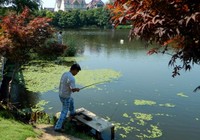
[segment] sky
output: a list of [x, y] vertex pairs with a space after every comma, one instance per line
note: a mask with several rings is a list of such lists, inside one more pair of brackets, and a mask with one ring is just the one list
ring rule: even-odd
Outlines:
[[[43, 2], [43, 7], [50, 8], [54, 8], [56, 0], [42, 0]], [[88, 3], [92, 0], [85, 0], [86, 2], [87, 3]], [[102, 0], [104, 3], [108, 1], [109, 0]]]

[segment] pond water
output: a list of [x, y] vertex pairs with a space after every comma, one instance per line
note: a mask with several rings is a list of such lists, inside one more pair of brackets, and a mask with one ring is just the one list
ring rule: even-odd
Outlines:
[[[82, 69], [111, 69], [119, 72], [122, 74], [118, 79], [108, 83], [97, 85], [98, 88], [87, 88], [73, 95], [75, 102], [75, 107], [78, 108], [83, 107], [93, 112], [99, 116], [109, 119], [117, 125], [116, 138], [118, 140], [122, 139], [131, 140], [149, 139], [170, 140], [200, 140], [200, 93], [193, 93], [193, 91], [199, 84], [199, 66], [194, 66], [190, 72], [186, 72], [182, 71], [180, 76], [172, 78], [172, 68], [168, 67], [168, 61], [170, 60], [170, 56], [161, 54], [148, 56], [146, 48], [144, 50], [144, 43], [133, 39], [132, 43], [128, 41], [128, 30], [102, 30], [80, 30], [78, 31], [66, 31], [64, 35], [66, 40], [72, 38], [76, 40], [81, 48], [84, 59], [77, 62], [81, 65]], [[57, 92], [52, 91], [41, 94], [40, 98], [50, 102], [45, 106], [48, 113], [55, 113], [61, 110], [61, 105]], [[120, 39], [124, 39], [124, 44], [120, 44]], [[108, 139], [107, 133], [104, 139]], [[86, 74], [85, 76], [86, 80], [88, 78]], [[52, 109], [48, 109], [46, 108], [52, 107]]]

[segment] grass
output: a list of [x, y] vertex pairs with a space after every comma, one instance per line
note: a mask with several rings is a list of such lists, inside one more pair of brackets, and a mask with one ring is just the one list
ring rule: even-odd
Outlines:
[[16, 121], [9, 113], [6, 113], [2, 111], [0, 113], [0, 139], [3, 140], [24, 140], [28, 137], [35, 137], [39, 134], [36, 133], [31, 125], [28, 125], [21, 122]]
[[[37, 136], [41, 135], [41, 131], [37, 131], [37, 132], [33, 129], [32, 125], [25, 124], [19, 121], [15, 120], [13, 116], [9, 113], [6, 111], [0, 111], [0, 140], [26, 140], [26, 139], [31, 137], [33, 139], [37, 138]], [[85, 132], [83, 132], [74, 127], [74, 125], [68, 122], [66, 122], [65, 125], [65, 134], [69, 135], [86, 140], [95, 140]], [[36, 122], [40, 124], [42, 123], [40, 122]], [[52, 122], [52, 124], [54, 123], [56, 122]], [[44, 117], [43, 119], [45, 119]]]

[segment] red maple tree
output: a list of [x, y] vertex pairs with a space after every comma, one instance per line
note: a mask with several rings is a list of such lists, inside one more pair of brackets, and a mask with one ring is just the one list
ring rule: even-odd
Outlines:
[[[5, 98], [7, 99], [10, 95], [11, 85], [14, 79], [15, 75], [20, 69], [23, 64], [30, 60], [31, 53], [35, 53], [43, 49], [44, 45], [43, 45], [47, 39], [52, 37], [54, 30], [49, 23], [52, 22], [50, 18], [33, 17], [31, 16], [28, 8], [25, 8], [23, 12], [21, 14], [11, 13], [11, 14], [1, 18], [0, 27], [0, 55], [5, 57], [7, 61], [5, 65], [4, 66], [5, 70], [8, 63], [12, 64], [13, 65], [12, 69], [8, 70], [9, 71], [4, 71], [3, 79], [0, 90], [0, 100]], [[8, 75], [9, 72], [12, 72], [12, 74]], [[9, 69], [9, 66], [6, 68]]]
[[29, 11], [29, 9], [25, 8], [25, 9], [21, 14], [17, 15], [14, 13], [11, 14], [2, 18], [2, 22], [0, 24], [1, 31], [0, 36], [0, 54], [11, 60], [13, 60], [16, 62], [22, 62], [26, 60], [28, 55], [29, 52], [30, 54], [30, 51], [37, 51], [37, 49], [40, 49], [46, 40], [48, 38], [52, 37], [53, 31], [54, 31], [52, 27], [50, 26], [49, 22], [51, 22], [51, 18], [41, 18], [39, 17], [31, 18]]
[[[159, 47], [151, 49], [148, 54], [156, 53], [158, 52], [171, 54], [172, 56], [168, 64], [174, 67], [173, 76], [179, 75], [179, 71], [182, 69], [189, 70], [191, 69], [191, 64], [200, 64], [200, 4], [199, 0], [115, 0], [114, 4], [107, 5], [107, 8], [111, 10], [112, 17], [112, 21], [116, 26], [120, 24], [129, 23], [133, 25], [130, 33], [130, 37], [136, 37], [146, 41], [149, 43], [153, 43], [155, 42], [159, 44]], [[176, 64], [177, 59], [181, 60], [182, 64]], [[170, 53], [173, 48], [173, 54]]]

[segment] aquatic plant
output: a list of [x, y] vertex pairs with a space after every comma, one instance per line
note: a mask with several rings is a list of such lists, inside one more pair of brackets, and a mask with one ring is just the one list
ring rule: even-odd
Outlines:
[[149, 121], [153, 119], [153, 116], [150, 114], [143, 113], [137, 112], [135, 112], [133, 113], [136, 119], [141, 120]]
[[[120, 77], [121, 76], [120, 72], [115, 71], [111, 69], [98, 69], [94, 70], [84, 70], [79, 73], [76, 78], [77, 78], [78, 85], [79, 84], [83, 86], [89, 85], [95, 83], [104, 81], [106, 82], [114, 80]], [[87, 78], [85, 78], [85, 75], [87, 75]], [[92, 86], [94, 88], [95, 86], [96, 85]]]
[[[46, 62], [46, 63], [42, 61], [40, 64], [36, 65], [31, 65], [24, 67], [23, 74], [24, 74], [24, 78], [26, 82], [26, 86], [28, 89], [28, 90], [36, 92], [46, 92], [50, 90], [54, 90], [58, 88], [60, 79], [63, 73], [69, 71], [70, 67], [61, 65], [54, 64], [53, 62]], [[110, 69], [100, 69], [92, 70], [84, 69], [79, 72], [79, 74], [75, 77], [76, 79], [76, 81], [79, 86], [86, 86], [93, 83], [102, 82], [103, 85], [103, 82], [101, 81], [111, 81], [116, 79], [120, 77], [121, 76], [120, 72]], [[97, 86], [93, 85], [95, 86], [88, 87], [90, 88], [94, 88]], [[71, 59], [75, 59], [72, 57], [68, 58]], [[85, 75], [87, 75], [87, 78], [85, 78]]]
[[[143, 106], [141, 105], [146, 105], [151, 106], [156, 105], [156, 102], [155, 101], [147, 100], [142, 100], [136, 99], [135, 101], [134, 99], [134, 104], [139, 106], [139, 105]], [[159, 106], [164, 107], [168, 107], [172, 108], [176, 106], [176, 105], [170, 103], [166, 103], [164, 104], [159, 104]], [[178, 96], [184, 96], [182, 94]]]
[[129, 116], [126, 112], [125, 114], [124, 112], [123, 117], [128, 118], [129, 118]]
[[185, 97], [186, 98], [190, 96], [185, 95], [185, 94], [181, 92], [176, 94], [178, 95], [176, 96]]
[[147, 100], [140, 100], [136, 99], [135, 101], [134, 99], [134, 104], [137, 105], [150, 105], [148, 106], [156, 105], [156, 102], [155, 101]]
[[[133, 134], [134, 132], [136, 137], [142, 140], [146, 138], [150, 139], [151, 138], [157, 138], [162, 136], [162, 131], [159, 127], [159, 124], [151, 124], [153, 123], [149, 122], [153, 120], [153, 114], [150, 114], [138, 112], [133, 112], [132, 115], [127, 113], [123, 113], [122, 116], [123, 117], [128, 119], [128, 121], [127, 123], [123, 123], [113, 122], [115, 125], [115, 130], [119, 132], [119, 135], [120, 137], [125, 139], [129, 133]], [[165, 116], [164, 113], [163, 115]]]
[[158, 127], [157, 125], [150, 125], [151, 129], [147, 129], [147, 134], [141, 133], [138, 135], [136, 135], [137, 137], [142, 139], [146, 138], [150, 139], [157, 138], [162, 136], [162, 132]]
[[[116, 126], [116, 131], [119, 131], [121, 138], [127, 138], [127, 134], [131, 133], [135, 133], [135, 136], [140, 139], [142, 140], [145, 139], [149, 139], [158, 138], [162, 136], [163, 134], [162, 130], [159, 128], [159, 124], [153, 124], [152, 121], [154, 118], [154, 116], [173, 117], [175, 116], [167, 114], [162, 113], [158, 113], [154, 114], [139, 112], [134, 112], [131, 114], [127, 113], [123, 113], [122, 116], [123, 118], [127, 119], [127, 123], [114, 123]], [[134, 105], [141, 106], [146, 106], [163, 107], [172, 108], [176, 106], [176, 105], [169, 103], [158, 104], [154, 101], [141, 99], [135, 99], [134, 101]], [[196, 120], [198, 120], [197, 118]]]
[[166, 104], [159, 104], [159, 106], [164, 107], [168, 107], [172, 108], [176, 106], [176, 105], [168, 103], [164, 103]]
[[80, 56], [82, 57], [78, 56], [76, 57], [57, 57], [57, 61], [61, 61], [70, 62], [74, 62], [78, 61], [78, 62], [82, 61], [86, 59], [86, 57], [84, 57]]

